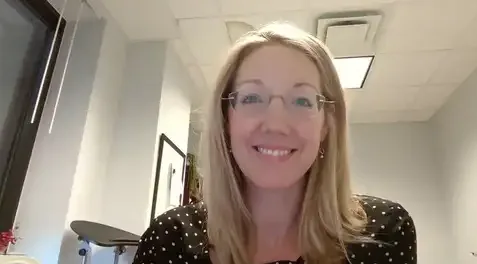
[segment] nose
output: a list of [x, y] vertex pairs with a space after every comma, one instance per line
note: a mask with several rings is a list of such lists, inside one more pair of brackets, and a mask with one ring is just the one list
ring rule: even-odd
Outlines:
[[263, 118], [263, 122], [261, 126], [262, 132], [267, 133], [276, 133], [286, 135], [290, 134], [291, 127], [290, 123], [284, 102], [281, 100], [271, 100], [270, 104]]

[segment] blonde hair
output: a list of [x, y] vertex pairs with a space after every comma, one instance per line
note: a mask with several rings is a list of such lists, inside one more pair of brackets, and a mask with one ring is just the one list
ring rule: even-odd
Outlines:
[[247, 248], [248, 238], [247, 228], [252, 225], [250, 215], [242, 196], [245, 187], [242, 173], [229, 151], [230, 143], [227, 114], [229, 103], [223, 100], [232, 90], [237, 72], [244, 59], [257, 49], [266, 45], [283, 45], [303, 52], [314, 62], [320, 75], [322, 94], [335, 102], [332, 111], [326, 110], [325, 116], [328, 134], [321, 146], [326, 152], [324, 159], [317, 158], [309, 170], [299, 222], [299, 244], [302, 256], [306, 263], [338, 263], [347, 258], [345, 244], [366, 240], [360, 233], [365, 223], [366, 216], [358, 200], [351, 194], [347, 154], [347, 129], [346, 112], [343, 93], [337, 74], [332, 63], [331, 56], [323, 43], [313, 36], [286, 23], [273, 23], [245, 35], [235, 43], [219, 76], [212, 99], [209, 118], [203, 137], [203, 158], [202, 168], [204, 173], [202, 194], [207, 213], [207, 232], [209, 240], [219, 264], [247, 264], [252, 262]]

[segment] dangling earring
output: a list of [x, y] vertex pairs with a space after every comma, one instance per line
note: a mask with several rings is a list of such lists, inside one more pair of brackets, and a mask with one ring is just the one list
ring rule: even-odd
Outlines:
[[319, 151], [320, 155], [320, 159], [323, 159], [324, 157], [325, 152], [323, 148], [320, 147]]

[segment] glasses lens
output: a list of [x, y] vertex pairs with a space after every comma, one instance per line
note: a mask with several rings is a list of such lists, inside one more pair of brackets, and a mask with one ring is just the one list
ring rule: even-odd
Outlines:
[[265, 92], [258, 89], [242, 89], [237, 91], [234, 103], [236, 110], [242, 112], [246, 114], [255, 114], [260, 112], [267, 108], [269, 101], [269, 95]]
[[286, 100], [288, 108], [291, 113], [296, 115], [297, 118], [302, 117], [308, 117], [311, 115], [317, 114], [320, 109], [316, 91], [313, 89], [302, 89], [298, 88], [293, 90], [287, 95]]

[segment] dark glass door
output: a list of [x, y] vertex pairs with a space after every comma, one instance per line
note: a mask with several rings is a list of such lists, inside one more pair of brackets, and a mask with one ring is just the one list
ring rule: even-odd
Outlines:
[[0, 0], [0, 231], [9, 229], [13, 224], [38, 127], [49, 86], [65, 23], [61, 21], [59, 29], [56, 33], [59, 15], [46, 0]]

